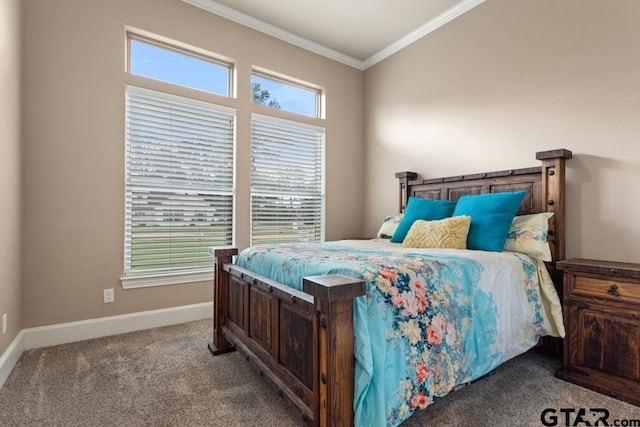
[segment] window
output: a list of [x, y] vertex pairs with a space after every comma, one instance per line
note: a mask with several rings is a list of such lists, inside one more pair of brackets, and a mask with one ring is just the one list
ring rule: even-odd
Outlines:
[[[164, 284], [156, 278], [159, 273], [168, 278], [166, 283], [176, 283], [203, 279], [203, 272], [210, 278], [212, 260], [208, 252], [209, 246], [232, 245], [235, 112], [231, 109], [158, 92], [129, 86], [126, 91], [125, 271], [122, 287], [132, 287]], [[155, 278], [147, 283], [135, 275], [150, 275]]]
[[128, 64], [130, 73], [224, 96], [231, 96], [231, 64], [185, 49], [181, 49], [135, 35], [129, 33], [128, 37], [129, 47], [129, 60]]
[[252, 135], [251, 206], [251, 244], [299, 242], [318, 242], [324, 240], [324, 146], [325, 134], [324, 129], [291, 121], [278, 119], [258, 114], [252, 114]]
[[260, 72], [254, 71], [252, 75], [252, 99], [253, 103], [267, 106], [291, 112], [313, 117], [321, 117], [321, 112], [320, 104], [321, 98], [321, 90], [264, 74]]

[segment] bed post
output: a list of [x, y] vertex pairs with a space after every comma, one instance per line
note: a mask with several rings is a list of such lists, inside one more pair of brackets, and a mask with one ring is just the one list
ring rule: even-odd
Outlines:
[[354, 426], [353, 404], [354, 394], [354, 335], [353, 316], [354, 298], [366, 294], [365, 285], [362, 280], [339, 275], [309, 276], [303, 279], [304, 292], [314, 296], [317, 316], [314, 345], [313, 399], [312, 410], [314, 415], [313, 426]]
[[[542, 196], [544, 208], [547, 212], [553, 212], [554, 216], [550, 219], [548, 235], [552, 257], [552, 262], [548, 264], [548, 269], [559, 297], [563, 301], [563, 276], [562, 271], [556, 269], [556, 262], [565, 258], [565, 160], [572, 158], [572, 152], [565, 149], [537, 152], [535, 158], [542, 161], [541, 181], [542, 185]], [[544, 336], [538, 350], [544, 354], [561, 359], [563, 358], [563, 339], [549, 336]]]
[[535, 158], [542, 161], [542, 189], [543, 199], [546, 211], [554, 213], [550, 225], [548, 236], [551, 243], [553, 266], [555, 269], [555, 262], [565, 258], [565, 159], [572, 159], [572, 152], [565, 149], [558, 149], [549, 151], [537, 152]]
[[208, 344], [208, 348], [214, 356], [236, 350], [235, 348], [222, 334], [221, 326], [225, 324], [228, 311], [228, 297], [229, 275], [222, 267], [223, 264], [230, 264], [232, 261], [232, 257], [238, 254], [238, 249], [230, 247], [213, 248], [210, 251], [214, 257], [213, 298], [213, 342]]
[[410, 195], [408, 193], [408, 181], [417, 178], [417, 173], [413, 172], [405, 171], [403, 172], [399, 172], [395, 174], [395, 177], [399, 179], [400, 190], [399, 193], [399, 208], [398, 212], [403, 213], [408, 201]]

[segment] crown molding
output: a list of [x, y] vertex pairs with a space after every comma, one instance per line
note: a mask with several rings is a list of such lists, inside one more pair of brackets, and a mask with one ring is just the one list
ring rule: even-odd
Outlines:
[[481, 4], [487, 0], [464, 0], [444, 12], [391, 44], [370, 57], [364, 61], [364, 70], [374, 65], [413, 43], [470, 10]]
[[280, 28], [257, 19], [231, 8], [211, 0], [181, 0], [184, 2], [200, 8], [235, 22], [266, 34], [296, 46], [352, 67], [360, 70], [364, 70], [364, 62], [342, 53], [284, 30]]
[[294, 34], [255, 18], [212, 0], [182, 0], [183, 2], [210, 12], [235, 22], [266, 34], [286, 42], [357, 69], [363, 71], [397, 52], [468, 11], [484, 2], [486, 0], [465, 0], [457, 4], [413, 31], [402, 37], [364, 61], [362, 61], [317, 43]]

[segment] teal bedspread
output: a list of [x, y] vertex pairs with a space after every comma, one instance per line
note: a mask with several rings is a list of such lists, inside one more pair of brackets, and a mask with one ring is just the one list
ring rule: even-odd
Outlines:
[[356, 426], [371, 426], [398, 425], [418, 409], [422, 409], [460, 384], [469, 382], [489, 372], [508, 359], [534, 346], [541, 335], [549, 332], [539, 290], [539, 275], [544, 274], [528, 256], [514, 253], [492, 253], [483, 251], [406, 249], [390, 243], [371, 241], [344, 241], [316, 244], [291, 244], [253, 247], [245, 250], [238, 256], [237, 265], [297, 289], [301, 289], [302, 277], [323, 274], [341, 274], [363, 279], [366, 284], [366, 296], [357, 298], [354, 303], [355, 351], [355, 381], [354, 406]]

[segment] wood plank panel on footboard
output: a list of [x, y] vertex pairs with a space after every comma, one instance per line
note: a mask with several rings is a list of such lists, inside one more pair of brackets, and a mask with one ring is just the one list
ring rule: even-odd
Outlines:
[[215, 259], [214, 293], [216, 300], [214, 318], [214, 342], [209, 346], [214, 355], [236, 350], [257, 366], [260, 372], [275, 383], [280, 393], [287, 396], [301, 411], [304, 420], [315, 425], [353, 425], [353, 379], [354, 371], [353, 298], [365, 294], [363, 280], [337, 275], [310, 277], [304, 279], [304, 292], [293, 289], [232, 264], [232, 257], [238, 253], [234, 248], [213, 249]]

